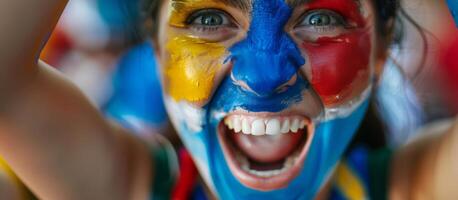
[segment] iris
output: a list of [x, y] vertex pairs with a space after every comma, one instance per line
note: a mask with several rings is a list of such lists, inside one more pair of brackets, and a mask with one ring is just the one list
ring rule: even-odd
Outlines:
[[330, 25], [331, 21], [331, 17], [327, 15], [321, 14], [313, 14], [309, 19], [309, 24], [315, 26], [325, 26]]
[[211, 26], [215, 26], [222, 25], [222, 21], [223, 21], [222, 17], [216, 14], [212, 13], [206, 13], [201, 16], [201, 20], [200, 21], [202, 25]]

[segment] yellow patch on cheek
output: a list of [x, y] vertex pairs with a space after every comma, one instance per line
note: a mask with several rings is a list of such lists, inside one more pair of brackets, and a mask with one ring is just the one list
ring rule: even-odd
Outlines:
[[199, 39], [182, 36], [171, 39], [166, 46], [170, 56], [167, 62], [167, 65], [164, 71], [166, 79], [166, 89], [169, 95], [176, 101], [185, 100], [192, 102], [206, 101], [210, 97], [213, 87], [214, 78], [217, 72], [221, 67], [224, 61], [224, 57], [223, 56], [227, 54], [226, 48], [220, 44], [207, 42]]

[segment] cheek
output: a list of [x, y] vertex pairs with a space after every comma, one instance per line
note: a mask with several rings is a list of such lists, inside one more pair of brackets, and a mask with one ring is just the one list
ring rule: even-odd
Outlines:
[[370, 73], [371, 39], [370, 31], [362, 30], [331, 38], [326, 37], [320, 38], [314, 42], [304, 42], [302, 45], [308, 55], [311, 68], [311, 83], [323, 101], [325, 105], [335, 105], [350, 99], [355, 93], [360, 92], [369, 85]]
[[176, 37], [167, 42], [167, 47], [168, 57], [164, 71], [166, 92], [176, 101], [184, 100], [190, 102], [204, 102], [210, 97], [213, 87], [215, 76], [217, 72], [221, 67], [224, 61], [223, 57], [227, 54], [226, 48], [224, 46], [214, 43], [208, 43], [198, 39], [183, 36], [181, 37]]

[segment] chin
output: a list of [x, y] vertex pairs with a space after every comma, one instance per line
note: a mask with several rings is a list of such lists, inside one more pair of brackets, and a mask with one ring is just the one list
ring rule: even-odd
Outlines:
[[[252, 95], [245, 97], [230, 87], [223, 87], [215, 95], [215, 99], [202, 109], [166, 100], [168, 110], [183, 142], [192, 155], [203, 178], [219, 199], [313, 199], [324, 184], [328, 181], [352, 139], [362, 120], [369, 104], [368, 96], [370, 92], [338, 110], [346, 112], [334, 112], [334, 110], [319, 110], [319, 112], [310, 112], [305, 108], [318, 107], [312, 104], [303, 91], [309, 91], [303, 86], [299, 85], [297, 91], [291, 90], [294, 95], [299, 94], [300, 98], [284, 93], [271, 100], [252, 99]], [[287, 104], [278, 104], [292, 99], [300, 99]]]
[[313, 199], [325, 183], [329, 181], [335, 168], [339, 162], [365, 114], [368, 106], [368, 100], [360, 104], [352, 113], [347, 116], [333, 119], [328, 121], [321, 121], [317, 122], [309, 117], [292, 112], [261, 113], [239, 112], [229, 112], [213, 123], [212, 130], [209, 134], [210, 142], [208, 153], [210, 160], [210, 171], [212, 183], [220, 199]]

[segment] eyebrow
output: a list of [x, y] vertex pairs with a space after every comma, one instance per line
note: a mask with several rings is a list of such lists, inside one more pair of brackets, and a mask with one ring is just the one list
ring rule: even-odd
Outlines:
[[286, 3], [293, 8], [294, 8], [300, 5], [311, 2], [311, 0], [285, 0]]
[[[252, 0], [214, 0], [215, 2], [219, 2], [226, 5], [230, 6], [243, 11], [244, 12], [249, 12], [251, 9], [251, 4]], [[171, 0], [173, 7], [174, 7], [179, 10], [179, 8], [188, 3], [194, 2], [191, 0]]]
[[222, 1], [220, 2], [225, 3], [232, 7], [242, 10], [244, 12], [249, 12], [251, 9], [252, 5], [252, 0], [216, 0], [218, 1]]
[[[293, 8], [294, 8], [303, 4], [309, 3], [314, 0], [285, 0], [286, 3]], [[359, 1], [361, 0], [354, 0], [354, 2], [358, 4], [359, 6], [361, 2]]]

